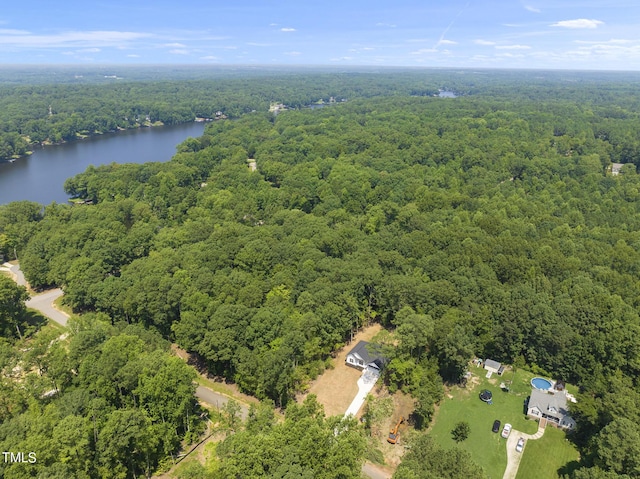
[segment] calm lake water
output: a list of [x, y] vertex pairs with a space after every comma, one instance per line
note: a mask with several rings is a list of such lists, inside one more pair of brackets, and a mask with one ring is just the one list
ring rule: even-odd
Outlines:
[[46, 204], [53, 202], [64, 203], [69, 199], [62, 188], [66, 179], [83, 171], [90, 165], [97, 166], [114, 162], [121, 163], [143, 163], [153, 161], [169, 161], [176, 151], [176, 146], [187, 138], [201, 136], [205, 128], [205, 123], [190, 123], [181, 125], [138, 129], [103, 135], [84, 140], [36, 149], [31, 156], [17, 160], [12, 163], [0, 163], [0, 204], [5, 204], [13, 201], [28, 200]]

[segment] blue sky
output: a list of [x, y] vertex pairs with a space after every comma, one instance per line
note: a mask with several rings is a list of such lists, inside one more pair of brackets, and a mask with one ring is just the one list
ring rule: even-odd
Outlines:
[[73, 0], [6, 1], [0, 11], [0, 64], [159, 64], [362, 65], [397, 66], [640, 70], [640, 0], [424, 0], [327, 0], [323, 1], [291, 0], [173, 0], [92, 2]]

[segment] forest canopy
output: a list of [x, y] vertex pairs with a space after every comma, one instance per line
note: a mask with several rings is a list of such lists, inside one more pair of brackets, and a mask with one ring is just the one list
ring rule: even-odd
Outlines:
[[[306, 383], [322, 371], [329, 356], [363, 326], [375, 321], [396, 333], [385, 378], [392, 388], [404, 388], [418, 399], [418, 414], [428, 422], [444, 382], [458, 382], [474, 354], [509, 363], [522, 362], [580, 386], [582, 394], [573, 409], [586, 464], [626, 474], [623, 458], [605, 453], [618, 430], [639, 420], [637, 410], [622, 405], [637, 400], [640, 369], [640, 209], [640, 180], [634, 165], [640, 162], [638, 101], [624, 82], [570, 84], [497, 77], [496, 83], [451, 79], [448, 85], [462, 96], [438, 99], [428, 81], [422, 90], [407, 89], [404, 77], [393, 94], [359, 98], [313, 110], [284, 111], [276, 116], [261, 109], [241, 115], [236, 121], [210, 123], [201, 139], [186, 141], [170, 163], [93, 167], [65, 183], [69, 193], [92, 202], [90, 206], [49, 205], [41, 216], [27, 217], [0, 232], [18, 251], [25, 274], [34, 287], [63, 286], [66, 302], [77, 311], [97, 311], [115, 323], [141, 323], [202, 357], [211, 373], [233, 380], [243, 391], [285, 406]], [[610, 173], [611, 162], [631, 163], [618, 177]], [[377, 79], [373, 76], [347, 84], [346, 89]], [[0, 207], [0, 219], [13, 207]]]

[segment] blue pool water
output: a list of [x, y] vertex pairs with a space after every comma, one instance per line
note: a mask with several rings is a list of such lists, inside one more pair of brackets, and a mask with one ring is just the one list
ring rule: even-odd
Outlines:
[[535, 388], [541, 390], [548, 390], [552, 388], [552, 382], [544, 378], [536, 377], [531, 380], [531, 385]]

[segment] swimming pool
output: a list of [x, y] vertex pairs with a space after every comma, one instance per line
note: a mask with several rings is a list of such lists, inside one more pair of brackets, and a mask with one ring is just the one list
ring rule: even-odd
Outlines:
[[552, 382], [546, 379], [540, 377], [536, 377], [531, 380], [531, 386], [539, 390], [550, 390], [553, 386]]

